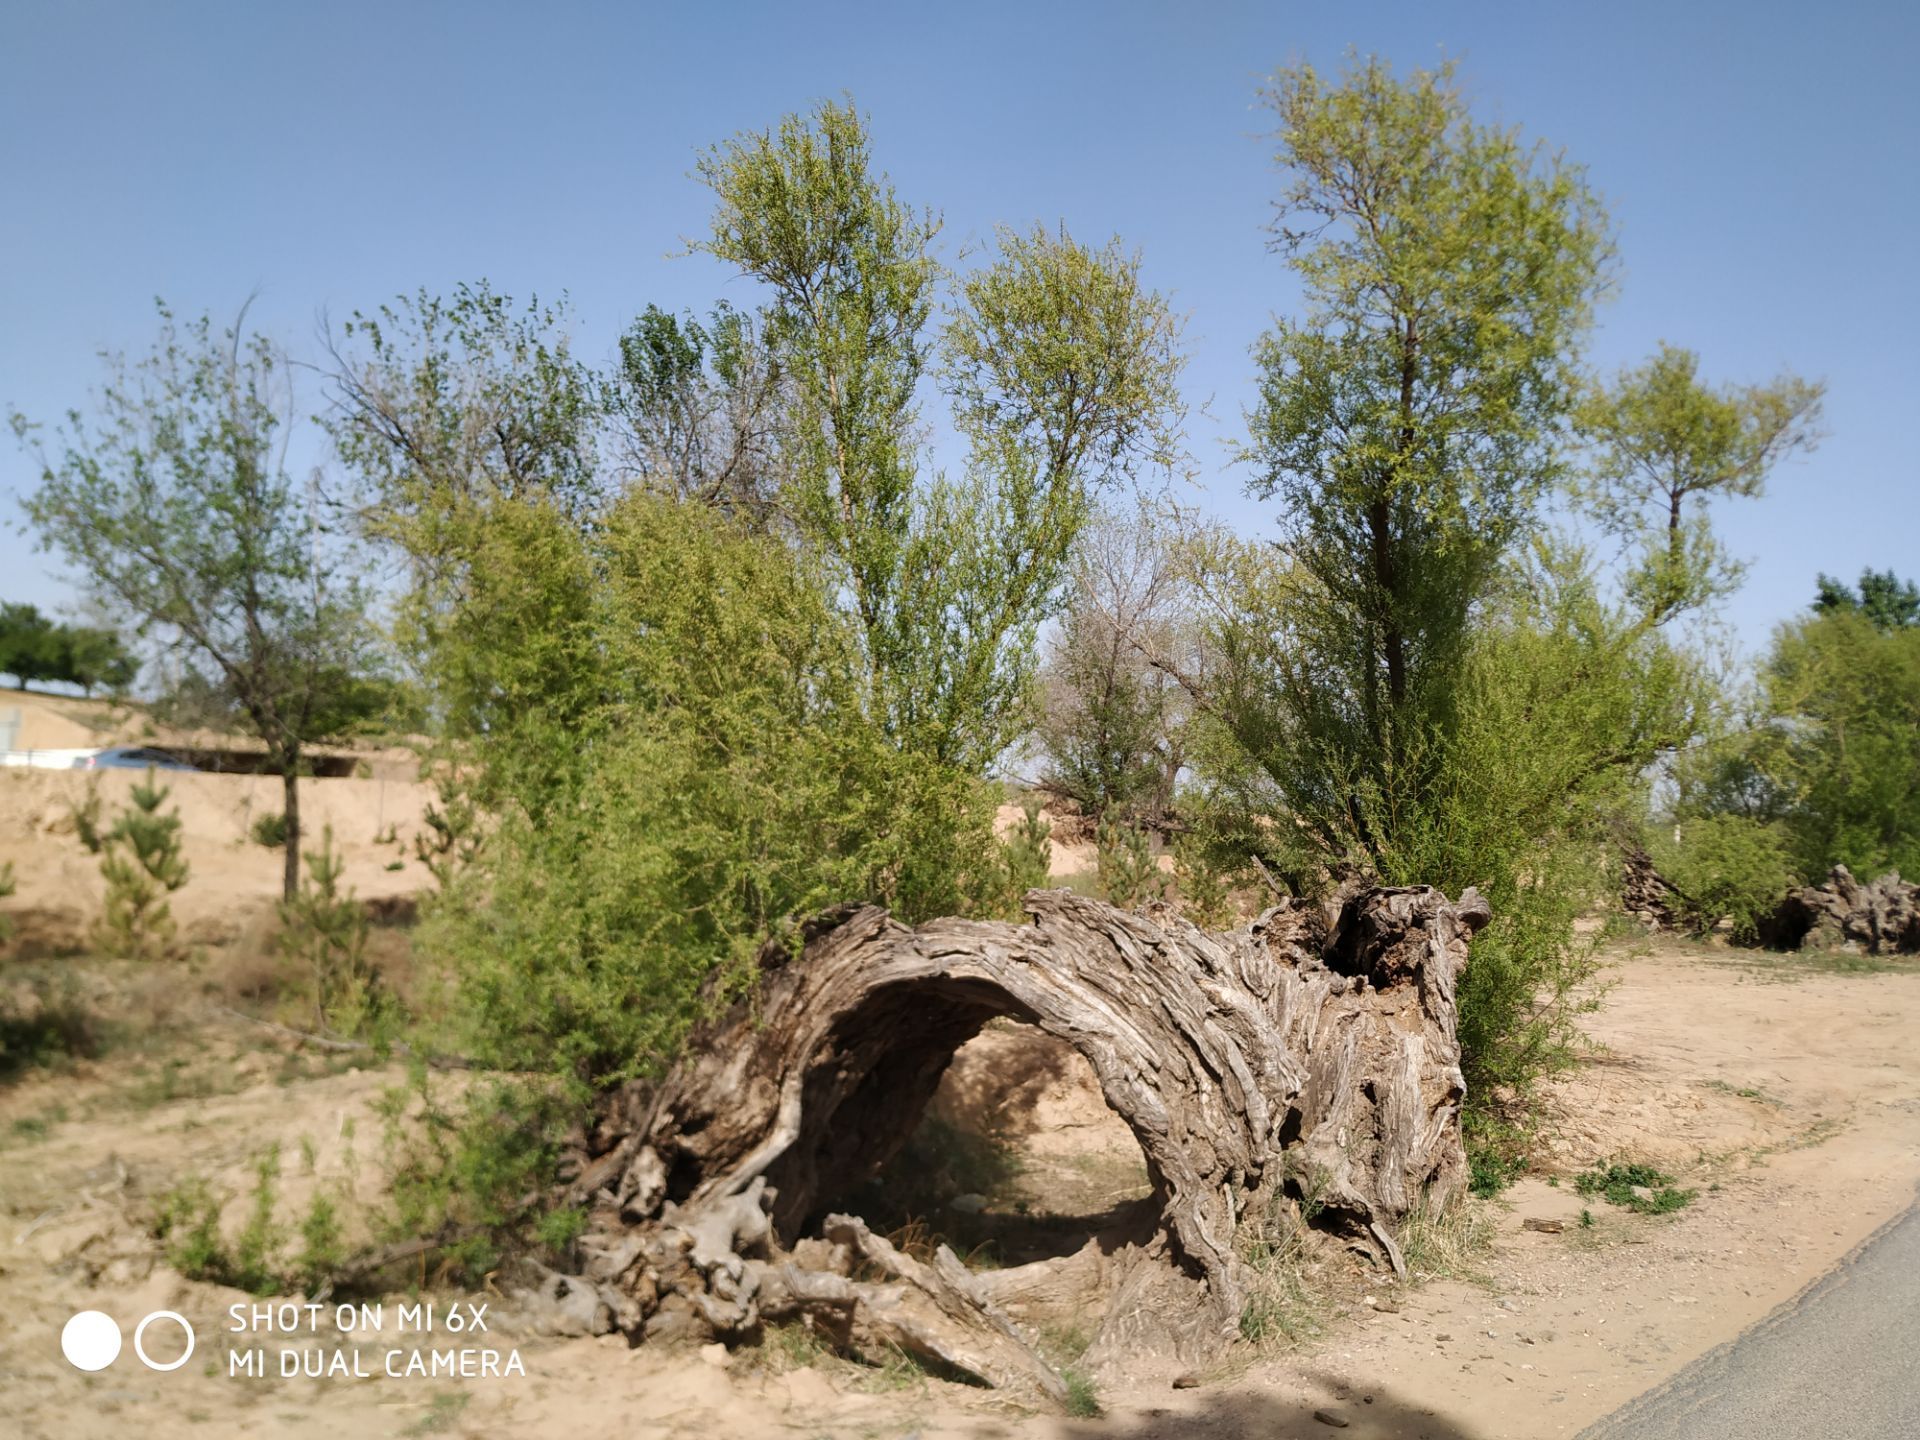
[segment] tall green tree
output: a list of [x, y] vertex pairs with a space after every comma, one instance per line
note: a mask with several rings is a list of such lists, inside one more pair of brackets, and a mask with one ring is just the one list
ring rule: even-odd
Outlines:
[[970, 467], [960, 483], [937, 477], [907, 556], [906, 589], [913, 644], [895, 682], [907, 733], [943, 760], [981, 771], [1028, 727], [1038, 628], [1063, 603], [1070, 562], [1099, 498], [1180, 461], [1179, 326], [1164, 297], [1144, 286], [1140, 259], [1114, 241], [1095, 249], [1060, 231], [1035, 230], [998, 232], [996, 259], [965, 279], [943, 340], [943, 381], [968, 448]]
[[132, 683], [138, 672], [138, 663], [118, 633], [112, 630], [98, 627], [63, 627], [64, 678], [80, 687], [88, 696], [97, 688], [104, 688], [113, 693], [123, 693]]
[[1333, 83], [1308, 64], [1279, 73], [1267, 96], [1280, 121], [1278, 158], [1287, 175], [1274, 237], [1302, 284], [1306, 311], [1259, 342], [1260, 400], [1252, 416], [1253, 495], [1280, 501], [1285, 558], [1302, 579], [1292, 598], [1291, 652], [1269, 675], [1290, 723], [1239, 720], [1260, 734], [1256, 753], [1292, 812], [1334, 856], [1393, 871], [1396, 833], [1433, 786], [1467, 658], [1470, 618], [1565, 466], [1560, 442], [1577, 394], [1577, 365], [1609, 247], [1602, 211], [1579, 170], [1514, 134], [1473, 122], [1448, 66], [1399, 79], [1384, 61], [1366, 58]]
[[650, 305], [620, 338], [618, 362], [604, 389], [611, 423], [610, 450], [621, 479], [639, 489], [714, 506], [762, 528], [775, 523], [779, 514], [785, 459], [786, 390], [781, 369], [769, 352], [756, 317], [722, 304], [706, 320], [670, 315]]
[[89, 415], [75, 410], [47, 444], [36, 427], [16, 413], [12, 426], [40, 463], [40, 487], [23, 503], [43, 545], [65, 558], [100, 605], [138, 628], [182, 665], [229, 689], [248, 729], [264, 743], [271, 772], [282, 776], [288, 828], [284, 888], [289, 897], [299, 888], [299, 780], [307, 748], [336, 732], [336, 694], [370, 662], [367, 595], [337, 538], [325, 533], [313, 494], [286, 470], [286, 441], [295, 413], [286, 364], [265, 338], [246, 330], [245, 317], [221, 331], [206, 316], [183, 325], [162, 305], [160, 337], [150, 355], [132, 365], [109, 359], [109, 380], [95, 396]]
[[874, 171], [865, 123], [851, 107], [825, 103], [811, 117], [787, 116], [776, 129], [743, 135], [701, 156], [696, 171], [715, 196], [710, 235], [697, 246], [760, 281], [768, 291], [767, 333], [792, 387], [792, 482], [787, 501], [809, 541], [835, 569], [874, 651], [876, 675], [899, 646], [898, 580], [913, 510], [918, 457], [915, 391], [929, 359], [929, 325], [940, 271], [931, 251], [939, 220], [902, 202], [885, 176]]
[[353, 483], [360, 534], [404, 558], [408, 572], [397, 639], [417, 662], [433, 646], [435, 626], [459, 600], [471, 533], [496, 500], [526, 499], [553, 504], [580, 524], [605, 498], [596, 442], [604, 409], [599, 379], [571, 353], [566, 305], [517, 304], [483, 282], [458, 285], [449, 297], [420, 292], [352, 316], [329, 336], [327, 429]]
[[[1113, 245], [1090, 249], [1061, 232], [1001, 232], [996, 260], [963, 280], [943, 337], [931, 329], [943, 274], [932, 252], [938, 217], [905, 204], [873, 162], [865, 121], [852, 107], [829, 103], [767, 131], [743, 135], [701, 157], [699, 172], [716, 196], [711, 236], [699, 246], [764, 284], [768, 299], [765, 335], [789, 393], [785, 504], [806, 546], [859, 623], [870, 711], [900, 745], [977, 774], [991, 764], [1026, 723], [1037, 628], [1058, 602], [1070, 549], [1085, 520], [1091, 492], [1171, 453], [1177, 416], [1178, 329], [1163, 298], [1145, 287], [1137, 260]], [[936, 361], [970, 457], [959, 479], [925, 475], [917, 392]]]
[[1665, 343], [1644, 366], [1623, 371], [1611, 386], [1594, 390], [1580, 407], [1579, 424], [1593, 445], [1593, 464], [1580, 490], [1604, 529], [1625, 541], [1636, 554], [1627, 586], [1639, 605], [1657, 620], [1706, 603], [1737, 586], [1740, 568], [1715, 541], [1706, 509], [1715, 499], [1760, 497], [1769, 472], [1786, 458], [1816, 445], [1823, 387], [1786, 374], [1767, 384], [1715, 388], [1699, 379], [1697, 354]]
[[1782, 820], [1796, 867], [1811, 879], [1838, 862], [1868, 877], [1893, 869], [1920, 875], [1920, 624], [1881, 624], [1864, 605], [1833, 607], [1780, 627], [1760, 675], [1766, 725], [1744, 753], [1774, 791], [1770, 810]]
[[1920, 587], [1912, 581], [1901, 581], [1891, 569], [1877, 573], [1869, 567], [1863, 570], [1857, 590], [1822, 573], [1818, 578], [1814, 609], [1821, 614], [1843, 611], [1857, 612], [1878, 628], [1885, 630], [1920, 625]]
[[32, 605], [10, 602], [0, 605], [0, 673], [13, 674], [17, 688], [24, 688], [29, 681], [55, 681], [78, 685], [88, 694], [101, 686], [117, 692], [129, 687], [139, 668], [121, 636], [111, 629], [58, 623], [46, 618]]
[[1574, 934], [1574, 917], [1600, 894], [1603, 819], [1630, 799], [1643, 769], [1692, 734], [1701, 704], [1697, 668], [1638, 610], [1604, 601], [1590, 557], [1546, 531], [1542, 502], [1571, 475], [1571, 421], [1582, 390], [1581, 353], [1611, 250], [1604, 215], [1579, 170], [1556, 155], [1472, 118], [1448, 67], [1400, 76], [1370, 57], [1330, 81], [1309, 65], [1281, 72], [1270, 89], [1286, 176], [1274, 238], [1300, 281], [1305, 306], [1257, 345], [1261, 397], [1251, 416], [1255, 498], [1280, 502], [1278, 546], [1208, 532], [1189, 539], [1184, 558], [1203, 638], [1181, 675], [1197, 711], [1190, 747], [1210, 850], [1237, 841], [1274, 877], [1306, 890], [1349, 875], [1483, 891], [1494, 909], [1461, 987], [1461, 1028], [1475, 1133], [1565, 1055], [1591, 948]]
[[1857, 589], [1821, 575], [1811, 613], [1779, 626], [1736, 713], [1676, 759], [1644, 842], [1693, 923], [1705, 930], [1730, 917], [1736, 938], [1754, 939], [1790, 884], [1818, 880], [1837, 862], [1871, 878], [1893, 868], [1909, 874], [1920, 868], [1920, 604], [1920, 589], [1887, 571], [1866, 570]]
[[1148, 656], [1174, 654], [1183, 638], [1183, 618], [1169, 603], [1173, 586], [1158, 533], [1143, 520], [1105, 512], [1088, 525], [1071, 563], [1070, 589], [1063, 614], [1050, 639], [1042, 675], [1044, 697], [1036, 732], [1046, 759], [1041, 781], [1047, 791], [1068, 801], [1089, 818], [1165, 829], [1172, 815], [1176, 782], [1184, 765], [1185, 697], [1165, 669], [1154, 666]]
[[63, 667], [57, 626], [33, 605], [19, 602], [0, 603], [0, 673], [12, 674], [17, 689], [26, 689], [29, 683], [59, 678]]

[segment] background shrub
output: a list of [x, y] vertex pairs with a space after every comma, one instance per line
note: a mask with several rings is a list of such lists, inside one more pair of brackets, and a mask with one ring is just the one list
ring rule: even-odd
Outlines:
[[288, 828], [285, 813], [280, 811], [266, 811], [257, 816], [250, 827], [250, 836], [254, 843], [266, 848], [279, 849], [286, 845]]

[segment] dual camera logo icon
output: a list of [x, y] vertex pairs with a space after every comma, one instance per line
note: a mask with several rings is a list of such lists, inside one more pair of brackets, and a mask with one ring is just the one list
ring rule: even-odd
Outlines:
[[[105, 1369], [117, 1359], [124, 1345], [120, 1324], [106, 1313], [95, 1310], [77, 1312], [66, 1323], [61, 1332], [61, 1349], [66, 1359], [79, 1370], [93, 1372]], [[179, 1313], [160, 1309], [145, 1316], [134, 1330], [133, 1347], [138, 1359], [151, 1370], [165, 1372], [176, 1370], [187, 1363], [195, 1348], [195, 1333], [189, 1322]], [[146, 1333], [155, 1323], [169, 1321], [178, 1325], [185, 1335], [185, 1348], [177, 1358], [160, 1362], [151, 1358], [145, 1348]]]

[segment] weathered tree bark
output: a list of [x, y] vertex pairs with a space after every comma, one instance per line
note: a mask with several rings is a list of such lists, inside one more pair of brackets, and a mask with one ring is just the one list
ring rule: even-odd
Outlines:
[[1763, 942], [1784, 949], [1819, 949], [1856, 948], [1871, 954], [1920, 952], [1920, 886], [1902, 880], [1898, 872], [1891, 872], [1870, 883], [1862, 883], [1843, 865], [1835, 865], [1823, 885], [1803, 887], [1790, 892], [1763, 930]]
[[1630, 837], [1623, 837], [1621, 850], [1623, 863], [1622, 898], [1625, 911], [1652, 930], [1670, 930], [1679, 928], [1681, 914], [1689, 902], [1658, 870], [1648, 852]]
[[1160, 1209], [1162, 1270], [1183, 1269], [1217, 1338], [1236, 1330], [1250, 1275], [1238, 1234], [1249, 1216], [1310, 1193], [1317, 1219], [1400, 1269], [1394, 1232], [1417, 1203], [1443, 1209], [1464, 1178], [1455, 983], [1487, 906], [1470, 890], [1456, 906], [1430, 888], [1374, 889], [1323, 905], [1286, 903], [1238, 931], [1206, 935], [1163, 906], [1135, 915], [1058, 890], [1029, 894], [1030, 925], [941, 920], [910, 930], [876, 908], [839, 910], [806, 927], [799, 954], [769, 949], [753, 993], [689, 1042], [686, 1060], [656, 1084], [634, 1084], [612, 1095], [577, 1158], [572, 1195], [590, 1208], [585, 1272], [611, 1324], [633, 1336], [750, 1336], [763, 1321], [803, 1314], [855, 1349], [884, 1340], [984, 1381], [1058, 1398], [1061, 1383], [992, 1298], [1020, 1286], [1019, 1271], [974, 1277], [943, 1247], [930, 1266], [903, 1254], [836, 1207], [895, 1154], [913, 1131], [955, 1051], [996, 1015], [1030, 1023], [1070, 1044], [1090, 1063], [1107, 1101], [1140, 1141]]

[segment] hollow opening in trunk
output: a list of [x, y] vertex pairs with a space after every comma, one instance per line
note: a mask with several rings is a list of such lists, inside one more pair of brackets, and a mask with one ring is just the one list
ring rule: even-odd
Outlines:
[[1124, 1121], [1107, 1105], [1091, 1066], [1072, 1046], [1026, 1023], [1002, 1016], [989, 1021], [956, 1051], [905, 1144], [869, 1179], [841, 1195], [834, 1205], [857, 1214], [907, 1249], [928, 1253], [943, 1241], [974, 1269], [999, 1269], [1077, 1253], [1092, 1239], [1107, 1251], [1151, 1237], [1161, 1208], [1140, 1145]]

